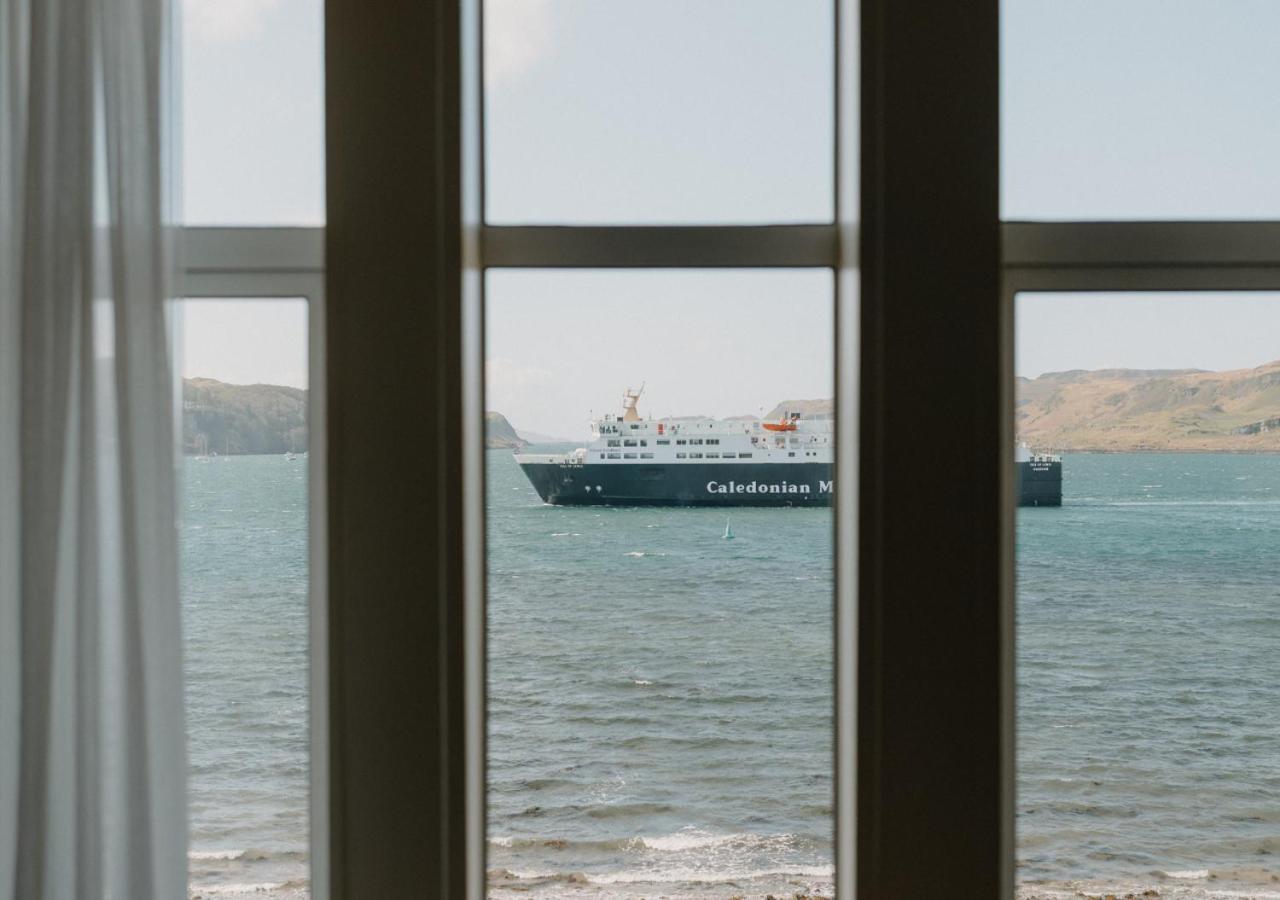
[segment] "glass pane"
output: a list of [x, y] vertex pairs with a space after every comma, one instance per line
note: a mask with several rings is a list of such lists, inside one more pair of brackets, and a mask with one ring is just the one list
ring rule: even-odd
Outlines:
[[1061, 508], [1020, 508], [1017, 523], [1017, 842], [1019, 898], [1090, 896], [1194, 898], [1274, 896], [1280, 871], [1274, 862], [1280, 804], [1280, 721], [1274, 714], [1280, 682], [1280, 597], [1274, 576], [1280, 557], [1280, 365], [1273, 337], [1280, 328], [1280, 294], [1105, 295], [1025, 294], [1017, 299], [1017, 430], [1026, 447], [1018, 465], [1022, 491], [1029, 502], [1043, 501], [1057, 480]]
[[323, 5], [321, 0], [182, 0], [183, 43], [183, 187], [184, 221], [190, 225], [319, 225], [325, 222], [323, 128]]
[[309, 637], [307, 349], [307, 306], [304, 300], [188, 300], [182, 304], [183, 456], [181, 463], [181, 565], [186, 705], [189, 764], [190, 896], [264, 896], [299, 898], [308, 896], [309, 801], [308, 658]]
[[1229, 0], [1217, 4], [1194, 0], [1147, 0], [1063, 2], [1056, 0], [1002, 0], [1003, 216], [1007, 219], [1274, 219], [1280, 216], [1280, 180], [1274, 176], [1274, 161], [1280, 151], [1280, 125], [1269, 111], [1280, 88], [1280, 57], [1275, 53], [1274, 36], [1280, 27], [1280, 5], [1261, 0]]
[[490, 271], [487, 296], [488, 746], [488, 890], [490, 896], [697, 897], [831, 896], [833, 881], [833, 624], [832, 496], [833, 278], [829, 271]]
[[830, 221], [833, 213], [833, 8], [830, 0], [795, 3], [782, 0], [619, 0], [605, 4], [586, 0], [485, 0], [486, 218], [496, 224], [531, 223], [774, 223]]

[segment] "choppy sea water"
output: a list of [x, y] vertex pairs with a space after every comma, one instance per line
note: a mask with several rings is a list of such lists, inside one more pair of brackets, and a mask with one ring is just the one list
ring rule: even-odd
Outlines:
[[[489, 886], [491, 897], [752, 897], [832, 893], [830, 513], [822, 510], [567, 509], [542, 506], [506, 451], [489, 452]], [[1280, 896], [1280, 456], [1068, 455], [1063, 509], [1021, 510], [1018, 523], [1018, 892], [1021, 898], [1155, 892], [1167, 898]], [[191, 805], [191, 897], [304, 897], [307, 892], [306, 463], [277, 457], [236, 457], [212, 462], [184, 461], [183, 576]], [[722, 539], [727, 517], [736, 539]]]
[[189, 896], [193, 898], [306, 897], [308, 880], [308, 589], [306, 456], [290, 462], [283, 456], [232, 456], [202, 461], [190, 456], [182, 461], [181, 573], [183, 598], [184, 661], [189, 768]]
[[1064, 462], [1064, 508], [1020, 510], [1017, 533], [1018, 788], [1017, 827], [1019, 895], [1032, 898], [1157, 891], [1160, 897], [1280, 897], [1280, 456], [1127, 454], [1067, 456]]
[[[488, 677], [489, 891], [491, 896], [672, 897], [830, 895], [832, 878], [832, 521], [829, 509], [732, 510], [552, 507], [543, 505], [507, 451], [488, 452]], [[722, 537], [730, 520], [735, 538]]]

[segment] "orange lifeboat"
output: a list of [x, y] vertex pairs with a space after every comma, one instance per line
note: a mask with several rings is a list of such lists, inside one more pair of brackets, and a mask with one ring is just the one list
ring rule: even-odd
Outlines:
[[763, 427], [767, 430], [775, 432], [788, 432], [797, 430], [796, 420], [794, 417], [790, 418], [784, 416], [778, 423], [762, 423]]

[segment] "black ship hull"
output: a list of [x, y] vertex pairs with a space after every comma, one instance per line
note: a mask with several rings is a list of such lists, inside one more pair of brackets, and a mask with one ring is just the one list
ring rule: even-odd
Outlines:
[[1043, 506], [1058, 507], [1062, 505], [1062, 465], [1061, 461], [1034, 460], [1016, 463], [1018, 506]]
[[559, 505], [746, 506], [784, 507], [789, 506], [829, 506], [835, 493], [831, 464], [821, 463], [698, 464], [694, 463], [630, 465], [538, 461], [519, 463], [544, 502]]
[[[766, 463], [728, 465], [695, 463], [628, 465], [538, 461], [519, 464], [544, 502], [556, 505], [748, 506], [765, 507], [830, 506], [834, 495], [832, 465], [823, 463], [770, 464]], [[1016, 463], [1018, 506], [1062, 506], [1062, 470], [1060, 461], [1035, 461]]]

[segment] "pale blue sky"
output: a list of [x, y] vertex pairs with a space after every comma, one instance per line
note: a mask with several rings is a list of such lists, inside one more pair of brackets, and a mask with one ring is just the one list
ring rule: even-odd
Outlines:
[[[488, 200], [494, 222], [752, 222], [820, 220], [830, 217], [831, 0], [488, 0]], [[1259, 0], [1004, 0], [1002, 28], [1002, 211], [1009, 219], [1280, 218], [1280, 53], [1280, 2]], [[322, 0], [184, 0], [184, 198], [188, 223], [323, 225]], [[809, 300], [802, 282], [755, 272], [732, 278], [618, 275], [586, 297], [583, 280], [552, 274], [505, 278], [490, 308], [490, 354], [518, 369], [540, 367], [532, 348], [563, 346], [581, 372], [611, 372], [618, 349], [575, 334], [585, 306], [628, 300], [649, 312], [630, 321], [630, 339], [644, 346], [660, 346], [706, 309], [733, 310], [741, 345], [725, 344], [726, 360], [669, 353], [658, 371], [626, 373], [627, 380], [671, 378], [683, 386], [713, 382], [725, 366], [769, 374], [768, 384], [816, 385], [814, 366], [830, 368], [829, 340], [775, 341], [762, 356], [759, 336], [783, 328]], [[1280, 301], [1227, 300], [1162, 307], [1136, 300], [1112, 304], [1060, 299], [1019, 303], [1018, 370], [1022, 374], [1110, 365], [1233, 368], [1280, 357]], [[189, 331], [187, 359], [228, 380], [280, 380], [297, 366], [270, 359], [269, 347], [295, 362], [306, 340], [296, 321], [256, 315], [248, 305], [231, 308], [240, 323]], [[572, 420], [624, 385], [565, 388], [558, 400]], [[746, 411], [774, 400], [744, 381], [710, 413]], [[520, 386], [489, 367], [495, 399]], [[230, 336], [253, 332], [261, 342], [238, 345]], [[523, 294], [540, 312], [517, 310]], [[685, 296], [679, 310], [662, 298]], [[519, 333], [497, 317], [523, 323]]]
[[623, 388], [647, 385], [639, 408], [644, 415], [759, 415], [781, 400], [830, 397], [833, 392], [832, 312], [833, 278], [828, 270], [791, 270], [491, 271], [488, 277], [487, 366], [488, 407], [505, 413], [516, 427], [573, 439], [584, 438], [589, 414], [620, 413]]

